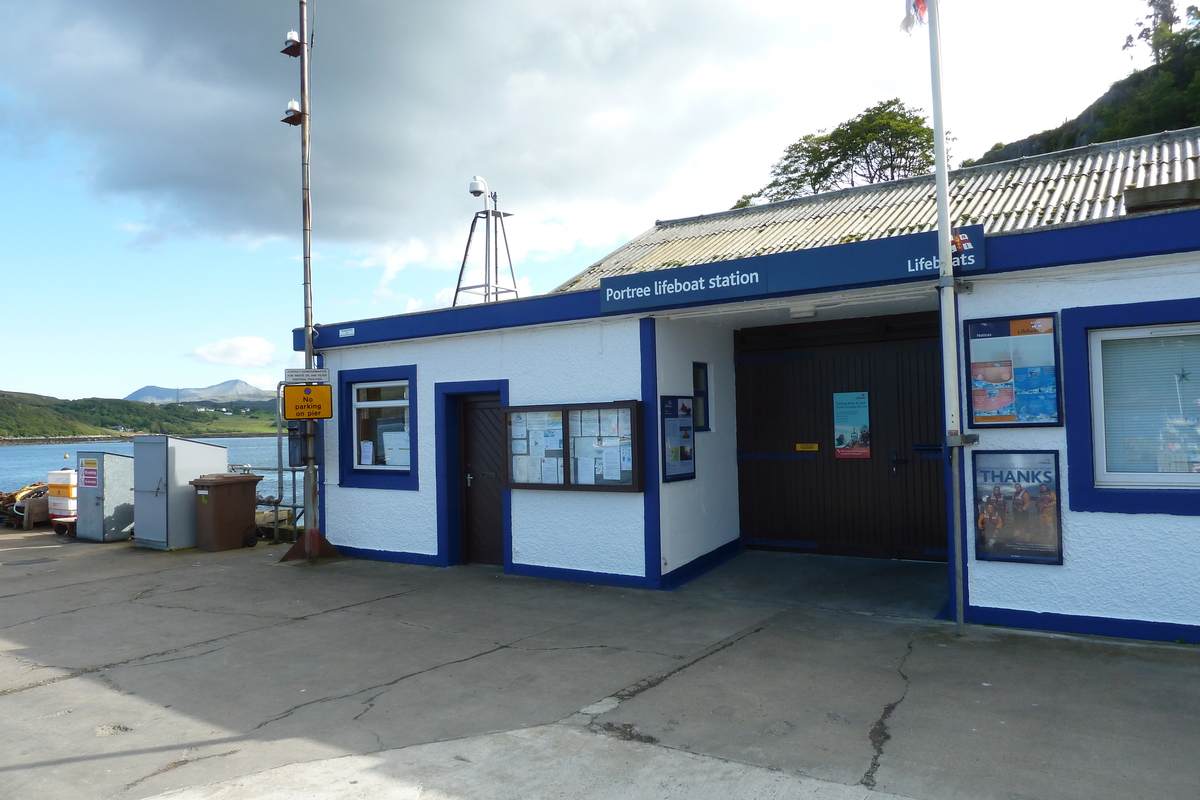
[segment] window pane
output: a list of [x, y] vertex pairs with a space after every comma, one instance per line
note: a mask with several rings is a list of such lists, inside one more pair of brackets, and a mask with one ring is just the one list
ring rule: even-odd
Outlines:
[[403, 401], [408, 400], [408, 385], [406, 383], [392, 385], [360, 387], [356, 389], [356, 402]]
[[1108, 339], [1101, 342], [1104, 414], [1105, 466], [1108, 472], [1153, 473], [1200, 472], [1200, 347], [1200, 334], [1121, 339]]
[[706, 399], [703, 395], [696, 395], [693, 399], [694, 403], [693, 407], [694, 419], [694, 425], [697, 430], [708, 430]]
[[408, 407], [357, 408], [357, 433], [358, 443], [357, 464], [362, 465], [377, 465], [406, 468], [410, 466]]

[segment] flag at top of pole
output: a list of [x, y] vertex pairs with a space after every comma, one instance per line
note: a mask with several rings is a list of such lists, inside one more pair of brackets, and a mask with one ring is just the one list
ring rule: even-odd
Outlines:
[[927, 4], [926, 0], [905, 0], [905, 5], [906, 13], [901, 25], [902, 32], [910, 33], [917, 22], [923, 25], [926, 24], [927, 10]]

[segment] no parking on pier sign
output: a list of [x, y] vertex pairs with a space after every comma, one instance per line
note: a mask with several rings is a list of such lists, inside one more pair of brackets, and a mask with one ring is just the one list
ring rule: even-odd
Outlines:
[[330, 384], [317, 384], [315, 385], [285, 385], [283, 393], [284, 418], [290, 420], [327, 419], [332, 418], [332, 393]]

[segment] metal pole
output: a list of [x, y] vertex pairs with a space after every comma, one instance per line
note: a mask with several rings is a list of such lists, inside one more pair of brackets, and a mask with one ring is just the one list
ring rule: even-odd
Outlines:
[[[307, 13], [307, 0], [299, 0], [300, 34], [301, 41], [300, 68], [302, 177], [304, 304], [305, 369], [313, 369], [314, 364], [311, 257], [310, 139], [309, 72], [309, 37]], [[317, 510], [318, 500], [317, 473], [315, 458], [315, 423], [311, 420], [305, 420], [305, 474], [304, 505], [305, 537], [307, 555], [310, 562], [315, 561], [319, 550]]]
[[951, 224], [948, 193], [948, 173], [945, 132], [942, 113], [940, 47], [940, 16], [937, 0], [928, 0], [935, 150], [939, 278], [943, 371], [944, 409], [947, 447], [950, 455], [951, 481], [951, 532], [955, 582], [955, 614], [957, 635], [963, 635], [964, 620], [962, 530], [963, 499], [960, 473], [963, 454], [960, 421], [960, 386], [957, 315], [951, 237]]
[[488, 193], [485, 189], [484, 198], [485, 228], [485, 249], [484, 253], [485, 257], [484, 272], [484, 303], [491, 302], [491, 269], [490, 265], [491, 259], [492, 225], [492, 219], [488, 204]]

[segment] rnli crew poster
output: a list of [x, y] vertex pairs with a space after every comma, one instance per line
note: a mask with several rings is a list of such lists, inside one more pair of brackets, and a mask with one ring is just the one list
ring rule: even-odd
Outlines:
[[975, 552], [976, 561], [1007, 561], [1059, 565], [1063, 563], [1061, 528], [1058, 451], [973, 451]]
[[1058, 381], [1059, 373], [1056, 314], [965, 321], [967, 353], [971, 379], [971, 404], [968, 427], [1058, 426], [1062, 425]]
[[867, 392], [833, 393], [834, 413], [834, 444], [835, 458], [871, 458], [870, 441], [869, 400]]
[[695, 470], [693, 412], [694, 398], [690, 396], [661, 396], [662, 437], [663, 447], [663, 481], [668, 482], [693, 479], [697, 476]]

